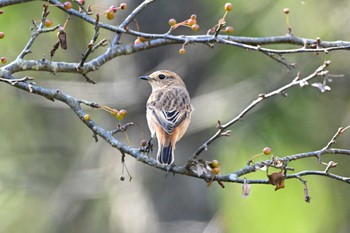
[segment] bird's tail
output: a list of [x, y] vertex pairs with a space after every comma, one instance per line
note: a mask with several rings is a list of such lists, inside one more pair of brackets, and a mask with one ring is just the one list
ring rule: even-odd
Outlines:
[[157, 155], [157, 159], [160, 164], [167, 164], [169, 165], [173, 163], [174, 161], [174, 149], [170, 141], [169, 142], [164, 144], [159, 143], [158, 146], [159, 147]]

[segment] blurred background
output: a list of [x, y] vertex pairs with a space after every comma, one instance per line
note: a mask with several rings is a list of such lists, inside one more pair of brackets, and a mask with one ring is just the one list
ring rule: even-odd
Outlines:
[[[311, 204], [304, 202], [303, 184], [297, 180], [287, 180], [285, 189], [277, 191], [271, 185], [253, 185], [249, 197], [242, 199], [241, 184], [227, 184], [224, 189], [215, 183], [208, 187], [202, 180], [178, 175], [172, 176], [126, 157], [126, 165], [132, 177], [130, 182], [126, 170], [122, 173], [121, 154], [102, 140], [95, 144], [91, 132], [65, 105], [23, 92], [2, 83], [0, 93], [0, 232], [85, 232], [118, 232], [123, 233], [146, 232], [192, 233], [203, 232], [306, 232], [310, 233], [349, 232], [350, 205], [346, 201], [350, 194], [350, 185], [323, 177], [305, 176], [310, 190]], [[311, 53], [286, 56], [287, 61], [296, 63], [298, 67], [290, 72], [282, 65], [259, 53], [216, 44], [213, 49], [201, 44], [187, 46], [185, 55], [178, 54], [181, 45], [165, 46], [114, 59], [89, 77], [97, 81], [96, 85], [89, 84], [80, 75], [31, 72], [16, 73], [16, 77], [33, 76], [37, 84], [50, 88], [57, 88], [72, 96], [129, 111], [122, 123], [135, 122], [135, 126], [128, 129], [127, 134], [118, 134], [118, 139], [134, 147], [139, 147], [141, 140], [150, 138], [145, 117], [145, 104], [151, 90], [149, 85], [137, 78], [159, 69], [173, 70], [183, 78], [191, 95], [195, 109], [192, 122], [187, 133], [177, 146], [176, 163], [183, 164], [200, 145], [214, 133], [217, 120], [224, 122], [234, 117], [261, 93], [266, 93], [291, 81], [299, 70], [303, 77], [311, 73], [326, 60], [331, 60], [330, 73], [345, 75], [333, 79], [330, 92], [322, 93], [314, 87], [295, 88], [288, 90], [288, 97], [277, 96], [266, 101], [253, 110], [240, 122], [231, 127], [233, 136], [217, 140], [200, 157], [206, 160], [218, 159], [221, 163], [223, 175], [243, 167], [251, 156], [260, 152], [268, 145], [278, 157], [323, 148], [340, 126], [350, 125], [349, 87], [348, 52], [341, 51], [317, 55]], [[283, 8], [290, 8], [290, 22], [295, 36], [325, 40], [349, 40], [349, 1], [334, 2], [237, 0], [233, 2], [233, 8], [227, 17], [227, 24], [234, 27], [234, 35], [257, 37], [284, 35], [287, 31]], [[201, 30], [196, 33], [186, 28], [178, 30], [174, 34], [205, 34], [223, 15], [225, 1], [176, 1], [164, 0], [153, 3], [136, 18], [143, 32], [164, 33], [169, 29], [168, 20], [173, 17], [179, 22], [196, 13]], [[42, 8], [41, 0], [4, 8], [5, 13], [0, 16], [0, 30], [6, 34], [0, 42], [0, 56], [6, 56], [9, 62], [15, 59], [30, 37], [31, 20], [40, 20]], [[58, 50], [53, 61], [78, 62], [93, 34], [93, 27], [73, 16], [67, 27], [68, 51]], [[56, 41], [56, 32], [39, 36], [27, 59], [49, 58], [50, 51]], [[93, 119], [106, 129], [114, 129], [119, 122], [103, 111], [86, 109]], [[339, 165], [331, 172], [350, 177], [349, 160], [346, 156], [327, 155], [322, 159], [336, 161]], [[324, 170], [313, 157], [289, 164], [297, 170]], [[118, 25], [141, 1], [126, 1], [129, 9], [117, 12], [115, 19], [108, 21], [104, 16], [101, 21]], [[119, 5], [121, 1], [87, 1], [95, 11], [102, 11], [112, 5]], [[53, 6], [49, 17], [55, 24], [63, 24], [67, 16]], [[335, 147], [350, 148], [350, 131], [337, 140]], [[102, 30], [99, 38], [113, 39], [113, 33]], [[137, 38], [123, 35], [122, 43], [132, 43]], [[258, 172], [246, 178], [265, 178], [264, 172]], [[126, 177], [125, 182], [119, 179], [122, 174]], [[275, 47], [294, 48], [289, 45]]]

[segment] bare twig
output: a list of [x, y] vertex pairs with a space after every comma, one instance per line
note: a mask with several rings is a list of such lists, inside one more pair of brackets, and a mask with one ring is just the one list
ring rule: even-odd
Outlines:
[[345, 131], [350, 128], [350, 125], [346, 127], [342, 127], [338, 128], [337, 132], [335, 134], [325, 147], [322, 149], [326, 149], [325, 150], [330, 148], [336, 141], [337, 137]]
[[120, 132], [124, 132], [126, 131], [128, 127], [132, 126], [135, 124], [132, 122], [130, 122], [123, 125], [119, 124], [118, 123], [118, 127], [115, 129], [110, 131], [110, 132], [112, 135], [116, 134]]
[[12, 79], [0, 78], [0, 81], [10, 83], [8, 84], [14, 85], [18, 83], [19, 82], [23, 82], [27, 81], [34, 80], [34, 78], [27, 76], [25, 76], [25, 77], [17, 79], [15, 78]]
[[33, 31], [30, 39], [24, 48], [20, 53], [17, 58], [18, 59], [23, 59], [25, 56], [26, 55], [31, 52], [30, 48], [31, 48], [33, 44], [36, 39], [40, 34], [40, 33], [52, 31], [56, 30], [59, 27], [57, 26], [48, 30], [49, 29], [43, 30], [43, 27], [44, 29], [46, 19], [49, 13], [48, 8], [48, 6], [45, 2], [43, 5], [42, 18], [40, 23], [37, 27], [36, 25], [36, 30], [34, 33]]
[[296, 176], [302, 183], [304, 187], [304, 198], [305, 202], [310, 203], [311, 199], [310, 195], [309, 194], [309, 188], [308, 188], [306, 180], [302, 179], [300, 176]]
[[209, 145], [220, 137], [221, 137], [223, 132], [229, 127], [240, 120], [252, 109], [264, 100], [265, 100], [273, 96], [278, 95], [283, 93], [288, 89], [294, 86], [300, 86], [305, 84], [303, 83], [306, 83], [311, 79], [317, 76], [320, 72], [325, 70], [328, 66], [330, 63], [330, 61], [325, 61], [324, 64], [317, 68], [313, 73], [306, 77], [301, 79], [300, 79], [298, 75], [294, 80], [286, 85], [282, 86], [282, 87], [267, 94], [263, 94], [254, 100], [234, 118], [225, 124], [223, 124], [215, 134], [205, 142], [204, 141], [203, 145], [196, 150], [193, 155], [189, 161], [196, 159], [200, 153], [207, 149]]
[[[93, 51], [94, 45], [99, 35], [99, 28], [100, 30], [99, 23], [99, 14], [96, 14], [96, 17], [94, 30], [95, 30], [94, 34], [87, 47], [87, 51], [82, 55], [82, 58], [77, 68], [77, 69], [81, 69], [83, 66], [86, 60], [92, 51]], [[91, 79], [87, 79], [88, 82], [91, 82]]]

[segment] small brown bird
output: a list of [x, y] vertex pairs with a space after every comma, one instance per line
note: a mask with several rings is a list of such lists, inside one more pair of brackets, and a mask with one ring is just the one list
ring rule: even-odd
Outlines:
[[152, 88], [152, 92], [147, 102], [146, 108], [146, 115], [149, 129], [150, 129], [152, 138], [157, 137], [158, 143], [157, 161], [161, 164], [172, 164], [174, 161], [174, 151], [176, 142], [182, 138], [186, 131], [190, 122], [192, 109], [190, 101], [190, 97], [185, 85], [181, 78], [173, 72], [166, 70], [161, 70], [155, 72], [148, 76], [143, 76], [139, 78], [148, 81]]

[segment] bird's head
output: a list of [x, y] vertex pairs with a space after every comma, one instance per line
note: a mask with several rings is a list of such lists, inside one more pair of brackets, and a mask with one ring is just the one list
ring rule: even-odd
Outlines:
[[158, 88], [163, 88], [169, 86], [185, 86], [185, 85], [181, 78], [175, 73], [171, 71], [165, 70], [160, 70], [154, 72], [148, 76], [141, 76], [140, 79], [148, 81], [150, 85], [151, 85], [153, 90], [160, 89]]

